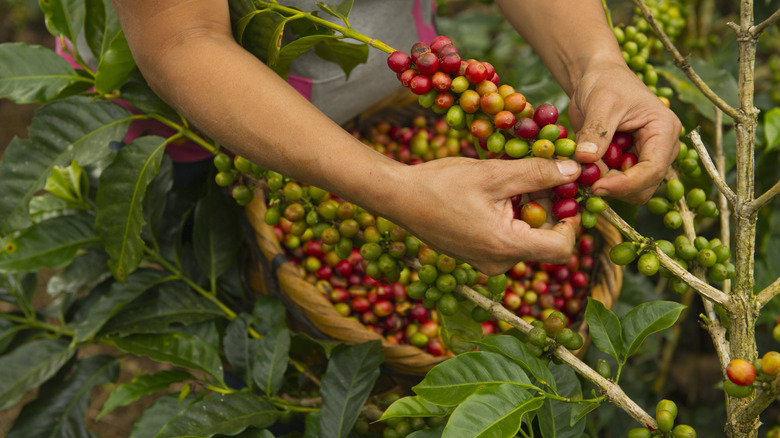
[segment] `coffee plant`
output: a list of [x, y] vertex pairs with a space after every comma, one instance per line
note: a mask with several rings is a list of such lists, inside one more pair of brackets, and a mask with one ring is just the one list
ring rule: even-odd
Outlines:
[[[758, 436], [763, 413], [780, 394], [780, 358], [772, 342], [780, 342], [779, 263], [774, 198], [780, 189], [774, 175], [780, 143], [780, 118], [775, 87], [761, 89], [755, 81], [763, 71], [774, 85], [779, 80], [778, 5], [744, 0], [715, 20], [712, 2], [645, 0], [603, 5], [628, 66], [682, 119], [686, 128], [678, 156], [655, 196], [640, 209], [592, 196], [589, 187], [602, 176], [598, 165], [584, 164], [578, 181], [553, 188], [544, 200], [513, 197], [515, 217], [535, 227], [580, 214], [584, 229], [572, 259], [562, 266], [525, 260], [503, 275], [489, 277], [456, 259], [438, 252], [402, 228], [324, 190], [257, 165], [220, 147], [154, 94], [136, 68], [111, 2], [103, 0], [40, 1], [46, 24], [61, 53], [21, 43], [0, 44], [0, 99], [41, 104], [25, 138], [13, 138], [0, 161], [0, 386], [0, 409], [16, 409], [7, 437], [95, 436], [87, 425], [153, 394], [155, 400], [127, 432], [130, 437], [294, 436], [329, 437], [599, 436], [599, 429], [628, 437]], [[516, 52], [503, 56], [489, 33], [460, 47], [458, 31], [397, 50], [349, 26], [350, 0], [309, 12], [270, 2], [230, 1], [236, 40], [284, 78], [293, 59], [312, 49], [340, 65], [347, 74], [373, 50], [386, 52], [389, 71], [416, 96], [421, 114], [406, 127], [383, 121], [364, 132], [352, 132], [368, 146], [407, 165], [454, 156], [485, 159], [572, 158], [576, 146], [560, 99], [539, 97], [541, 86], [519, 85]], [[251, 245], [244, 235], [241, 207], [262, 202], [267, 209], [264, 218], [305, 283], [328, 298], [342, 318], [354, 318], [383, 339], [360, 344], [317, 339], [288, 326], [285, 307], [276, 297], [253, 296], [242, 280]], [[718, 421], [700, 421], [679, 402], [660, 394], [683, 329], [707, 333], [714, 348], [725, 410]], [[658, 284], [650, 300], [624, 298], [613, 308], [588, 295], [594, 284], [598, 221], [608, 221], [622, 233], [625, 241], [602, 251], [637, 284]], [[383, 348], [410, 343], [441, 360], [410, 389], [388, 388], [382, 377]], [[602, 160], [607, 169], [625, 170], [637, 163], [636, 146], [630, 132], [617, 132]], [[662, 388], [634, 392], [639, 370], [667, 330], [660, 362], [651, 359]], [[124, 355], [143, 356], [159, 364], [161, 370], [118, 381]], [[210, 158], [208, 166], [174, 164], [165, 149], [198, 148]], [[713, 22], [734, 33], [730, 50], [710, 50]], [[93, 415], [91, 390], [98, 387], [110, 394]], [[683, 328], [681, 315], [696, 307], [697, 326]], [[139, 137], [126, 135], [138, 123], [155, 124]], [[280, 37], [290, 27], [299, 37], [288, 43]], [[779, 430], [769, 422], [767, 437]]]

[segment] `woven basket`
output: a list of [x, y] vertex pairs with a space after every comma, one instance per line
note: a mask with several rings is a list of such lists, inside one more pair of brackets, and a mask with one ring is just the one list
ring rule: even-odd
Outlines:
[[[447, 359], [447, 356], [434, 356], [414, 346], [391, 344], [378, 334], [354, 319], [341, 316], [323, 292], [303, 278], [298, 269], [286, 260], [283, 250], [272, 227], [263, 222], [266, 208], [262, 191], [258, 191], [255, 198], [246, 208], [248, 221], [254, 233], [254, 240], [259, 250], [255, 261], [246, 272], [248, 286], [256, 293], [267, 295], [278, 295], [287, 306], [295, 322], [302, 326], [303, 330], [317, 337], [326, 337], [352, 343], [360, 343], [375, 340], [381, 340], [384, 346], [385, 366], [396, 372], [409, 375], [424, 375], [435, 365]], [[622, 282], [622, 269], [609, 261], [608, 252], [610, 248], [621, 241], [620, 232], [600, 217], [597, 226], [591, 232], [596, 238], [596, 247], [594, 251], [594, 269], [591, 276], [593, 286], [590, 295], [604, 304], [607, 308], [611, 308], [618, 295]], [[582, 357], [588, 344], [587, 325], [578, 320], [571, 328], [582, 335], [587, 343], [577, 352]]]

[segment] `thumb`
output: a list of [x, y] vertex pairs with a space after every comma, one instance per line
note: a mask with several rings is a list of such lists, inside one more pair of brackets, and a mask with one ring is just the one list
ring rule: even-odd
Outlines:
[[611, 120], [609, 108], [599, 106], [596, 110], [591, 109], [586, 113], [582, 128], [577, 134], [577, 144], [575, 156], [577, 161], [585, 163], [590, 163], [598, 161], [604, 154], [608, 148], [617, 126]]

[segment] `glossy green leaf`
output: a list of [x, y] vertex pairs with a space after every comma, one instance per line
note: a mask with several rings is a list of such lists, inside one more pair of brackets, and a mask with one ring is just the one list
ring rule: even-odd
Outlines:
[[242, 216], [241, 209], [232, 198], [224, 195], [215, 184], [211, 184], [208, 193], [197, 204], [195, 208], [193, 231], [193, 245], [197, 262], [209, 279], [214, 281], [232, 265], [236, 263], [236, 256], [240, 248], [243, 235], [240, 220]]
[[4, 319], [0, 319], [0, 353], [4, 352], [15, 338], [18, 333], [28, 328], [22, 325], [18, 325], [9, 321]]
[[392, 403], [385, 411], [380, 419], [382, 421], [392, 418], [421, 417], [439, 417], [444, 416], [450, 413], [451, 409], [447, 407], [433, 404], [418, 396], [407, 396], [399, 399]]
[[513, 438], [520, 428], [524, 415], [541, 407], [544, 401], [544, 397], [532, 397], [526, 389], [508, 383], [495, 386], [489, 386], [478, 389], [458, 406], [453, 412], [442, 434], [443, 438], [469, 437], [482, 438], [492, 437], [499, 438]]
[[137, 69], [132, 71], [129, 78], [122, 86], [120, 90], [120, 95], [122, 99], [130, 104], [135, 108], [147, 114], [156, 114], [164, 116], [170, 119], [177, 120], [179, 117], [176, 111], [172, 108], [153, 92], [139, 71]]
[[115, 277], [122, 281], [139, 266], [143, 253], [143, 242], [141, 238], [141, 229], [144, 223], [142, 216], [143, 200], [147, 187], [158, 172], [165, 147], [167, 143], [162, 137], [151, 136], [138, 138], [121, 149], [113, 163], [102, 173], [97, 195], [98, 212], [95, 226], [102, 238], [105, 248], [111, 259], [109, 264]]
[[51, 174], [47, 179], [44, 186], [44, 190], [64, 200], [75, 203], [82, 203], [88, 194], [89, 188], [89, 183], [87, 175], [78, 163], [74, 161], [68, 167], [60, 166], [56, 166], [52, 169]]
[[266, 429], [260, 430], [253, 428], [248, 428], [242, 432], [237, 435], [233, 435], [237, 438], [274, 438], [273, 433]]
[[446, 315], [439, 312], [440, 331], [441, 337], [447, 348], [456, 354], [473, 351], [474, 347], [473, 341], [481, 339], [483, 334], [481, 325], [471, 317], [471, 312], [475, 305], [468, 300], [464, 300], [459, 303], [457, 311], [451, 315]]
[[86, 10], [84, 0], [39, 0], [38, 2], [44, 15], [46, 27], [51, 34], [55, 36], [64, 36], [70, 41], [75, 41], [84, 24]]
[[152, 243], [153, 248], [159, 251], [160, 244], [159, 240], [163, 225], [165, 210], [168, 194], [172, 190], [174, 181], [173, 172], [173, 165], [170, 156], [165, 154], [161, 162], [160, 171], [148, 186], [146, 194], [143, 204], [143, 218], [148, 225], [142, 229], [142, 234], [144, 239]]
[[348, 436], [354, 425], [360, 413], [361, 408], [367, 399], [376, 380], [380, 373], [379, 367], [384, 359], [381, 343], [377, 340], [337, 350], [328, 363], [326, 372], [321, 382], [321, 391], [323, 402], [321, 409], [320, 428], [321, 436], [336, 438], [344, 438]]
[[511, 383], [527, 389], [542, 391], [537, 387], [531, 384], [528, 377], [520, 366], [510, 359], [500, 354], [484, 351], [461, 354], [439, 364], [432, 369], [419, 384], [411, 388], [415, 393], [428, 401], [441, 406], [456, 406], [479, 388], [498, 385], [504, 383]]
[[180, 285], [165, 283], [159, 287], [157, 292], [146, 294], [121, 309], [103, 328], [102, 334], [159, 333], [171, 331], [177, 326], [186, 326], [217, 318], [224, 317], [224, 312], [211, 301]]
[[[737, 82], [733, 75], [726, 70], [719, 67], [700, 58], [691, 57], [686, 59], [706, 84], [719, 96], [730, 105], [734, 107], [738, 107], [738, 95]], [[671, 84], [680, 100], [694, 105], [700, 114], [710, 120], [714, 120], [714, 104], [700, 92], [680, 69], [670, 63], [664, 66], [656, 66], [657, 71]], [[723, 119], [724, 123], [733, 123], [732, 119], [728, 116], [724, 115]]]
[[287, 368], [288, 358], [290, 346], [290, 331], [285, 328], [280, 328], [268, 334], [261, 339], [256, 352], [252, 374], [255, 384], [270, 397], [278, 391], [283, 382], [284, 374]]
[[58, 339], [46, 339], [35, 341], [22, 345], [9, 353], [0, 357], [0, 369], [3, 377], [0, 381], [0, 410], [9, 408], [18, 402], [25, 395], [27, 391], [38, 386], [53, 376], [74, 355], [75, 350], [67, 341]]
[[619, 318], [612, 311], [608, 309], [599, 301], [588, 297], [587, 307], [585, 313], [585, 318], [588, 324], [588, 330], [594, 345], [600, 350], [618, 360], [623, 351], [622, 327]]
[[121, 30], [120, 25], [114, 9], [113, 4], [110, 0], [85, 0], [86, 10], [86, 15], [84, 31], [86, 41], [96, 60], [100, 61], [103, 55], [108, 49], [113, 37]]
[[117, 379], [119, 374], [118, 362], [114, 357], [106, 355], [92, 355], [79, 360], [75, 365], [73, 375], [66, 379], [61, 374], [41, 387], [38, 398], [24, 406], [7, 438], [45, 438], [68, 437], [90, 437], [85, 418], [89, 405], [91, 391], [95, 386], [111, 382]]
[[111, 338], [107, 341], [125, 352], [141, 356], [145, 356], [159, 362], [165, 362], [177, 366], [204, 373], [210, 376], [218, 382], [222, 383], [223, 373], [222, 364], [218, 353], [210, 344], [196, 337], [177, 333], [168, 333], [164, 334], [143, 334]]
[[256, 318], [255, 323], [260, 334], [264, 334], [269, 333], [277, 328], [286, 326], [285, 320], [287, 311], [284, 305], [279, 299], [266, 296], [258, 296], [253, 309], [253, 316]]
[[[544, 405], [538, 409], [537, 416], [540, 429], [544, 438], [581, 438], [585, 425], [584, 418], [578, 418], [579, 410], [575, 411], [577, 405], [553, 400], [545, 400]], [[581, 397], [582, 393], [581, 383], [573, 370], [566, 365], [553, 365], [549, 367], [559, 385], [559, 392], [561, 396], [570, 398]]]
[[230, 322], [225, 331], [223, 341], [225, 356], [231, 367], [233, 373], [241, 379], [248, 385], [252, 383], [253, 363], [260, 343], [259, 339], [249, 338], [248, 332], [250, 316], [246, 314], [240, 314], [237, 318]]
[[337, 63], [345, 73], [347, 78], [353, 69], [357, 66], [366, 62], [368, 57], [368, 46], [365, 44], [358, 44], [348, 43], [338, 40], [327, 40], [315, 48], [315, 53], [322, 58], [329, 61]]
[[191, 398], [182, 401], [178, 401], [178, 394], [171, 394], [162, 397], [157, 400], [143, 412], [140, 418], [134, 424], [129, 438], [148, 438], [156, 436], [169, 420], [186, 409], [189, 406], [196, 401]]
[[111, 93], [121, 86], [129, 77], [131, 72], [137, 67], [124, 34], [121, 30], [111, 40], [108, 50], [104, 52], [98, 66], [95, 81], [95, 88], [98, 93]]
[[48, 295], [55, 298], [63, 295], [70, 296], [74, 296], [81, 290], [106, 278], [110, 273], [107, 264], [108, 257], [102, 249], [94, 249], [83, 253], [75, 258], [64, 270], [57, 273], [50, 278], [46, 286]]
[[165, 272], [153, 269], [142, 269], [131, 274], [124, 283], [114, 282], [107, 293], [100, 296], [97, 302], [90, 306], [83, 320], [74, 327], [74, 342], [82, 342], [91, 340], [112, 317], [121, 311], [123, 307], [154, 286], [164, 278]]
[[29, 207], [29, 214], [33, 222], [36, 223], [54, 216], [65, 214], [65, 210], [81, 207], [73, 202], [68, 202], [49, 193], [43, 193], [35, 196], [30, 200]]
[[267, 63], [269, 54], [268, 51], [274, 36], [274, 32], [278, 25], [284, 21], [284, 17], [280, 14], [266, 9], [261, 11], [254, 10], [241, 17], [237, 22], [235, 26], [235, 30], [236, 40], [245, 48], [261, 60]]
[[348, 20], [351, 10], [353, 6], [353, 0], [342, 0], [336, 7], [332, 7], [324, 2], [317, 2], [317, 6], [322, 10], [338, 18], [339, 18], [347, 24], [349, 23]]
[[769, 110], [764, 116], [764, 130], [766, 141], [766, 150], [772, 150], [780, 146], [780, 107]]
[[284, 78], [289, 71], [292, 62], [319, 44], [327, 40], [334, 40], [340, 37], [336, 35], [326, 34], [318, 34], [300, 37], [281, 47], [275, 64], [271, 66], [275, 72]]
[[94, 101], [84, 96], [75, 96], [43, 106], [37, 111], [29, 129], [30, 140], [14, 139], [5, 150], [0, 166], [0, 194], [0, 235], [24, 228], [30, 224], [28, 205], [34, 194], [42, 188], [53, 167], [67, 165], [76, 160], [81, 166], [87, 166], [113, 154], [108, 145], [112, 141], [124, 138], [132, 118], [131, 113], [115, 103], [104, 101]]
[[548, 386], [555, 393], [557, 389], [555, 380], [546, 363], [529, 352], [525, 344], [515, 337], [507, 335], [491, 335], [475, 342], [480, 350], [501, 354], [511, 359], [543, 386]]
[[623, 317], [622, 322], [624, 341], [624, 346], [625, 356], [628, 357], [632, 355], [636, 352], [647, 337], [652, 334], [670, 327], [675, 323], [685, 306], [676, 302], [668, 301], [654, 301], [641, 304], [630, 311]]
[[56, 217], [36, 224], [21, 233], [10, 241], [13, 248], [10, 252], [0, 250], [0, 272], [16, 271], [31, 272], [46, 267], [53, 269], [59, 269], [69, 264], [80, 249], [96, 245], [101, 241], [92, 227], [93, 218], [86, 214], [80, 213]]
[[193, 404], [171, 419], [154, 438], [211, 437], [217, 434], [234, 435], [251, 426], [261, 429], [268, 427], [275, 422], [281, 412], [275, 409], [273, 405], [261, 396], [255, 394], [240, 392], [226, 394], [216, 394], [206, 399]]
[[0, 47], [0, 98], [7, 98], [16, 103], [48, 102], [57, 97], [62, 90], [76, 83], [89, 81], [78, 74], [63, 58], [48, 48], [20, 43], [2, 43]]
[[320, 430], [320, 424], [321, 412], [317, 411], [318, 412], [312, 412], [307, 414], [305, 418], [305, 427], [304, 438], [318, 438], [322, 437]]
[[101, 411], [95, 420], [99, 421], [101, 417], [119, 407], [129, 405], [143, 396], [166, 390], [171, 384], [192, 379], [192, 375], [185, 371], [179, 370], [167, 370], [150, 375], [141, 375], [134, 377], [132, 381], [121, 385], [111, 392], [108, 399], [104, 404]]

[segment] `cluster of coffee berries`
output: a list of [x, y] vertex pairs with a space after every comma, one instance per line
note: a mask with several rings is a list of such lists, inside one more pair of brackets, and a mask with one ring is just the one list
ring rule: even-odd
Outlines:
[[567, 326], [567, 316], [558, 311], [553, 311], [543, 320], [536, 320], [531, 322], [532, 328], [528, 333], [524, 335], [526, 347], [531, 353], [538, 357], [545, 355], [555, 359], [551, 354], [559, 345], [570, 350], [579, 350], [583, 345], [583, 339], [581, 335]]
[[[377, 423], [372, 424], [362, 416], [355, 425], [355, 432], [360, 436], [367, 436], [387, 438], [403, 438], [417, 431], [430, 429], [434, 429], [443, 425], [447, 422], [447, 417], [392, 417]], [[374, 402], [379, 409], [385, 409], [401, 397], [395, 393], [391, 393]], [[381, 427], [381, 434], [378, 432]]]
[[231, 195], [239, 205], [244, 206], [250, 203], [254, 197], [253, 189], [257, 187], [252, 181], [258, 181], [266, 176], [266, 171], [250, 161], [236, 154], [233, 158], [224, 152], [220, 152], [213, 158], [213, 163], [217, 170], [215, 177], [215, 182], [222, 187], [231, 187]]
[[687, 146], [684, 142], [680, 142], [680, 150], [673, 164], [676, 169], [683, 174], [695, 178], [701, 174], [701, 169], [698, 154], [696, 150]]
[[[418, 96], [419, 105], [445, 115], [446, 124], [455, 129], [467, 129], [473, 140], [477, 154], [482, 158], [518, 159], [528, 157], [553, 158], [567, 158], [574, 155], [577, 145], [568, 135], [567, 129], [558, 123], [558, 109], [547, 102], [536, 107], [510, 85], [500, 84], [498, 76], [491, 64], [473, 59], [462, 60], [459, 51], [446, 36], [439, 36], [430, 43], [416, 42], [409, 53], [395, 51], [387, 57], [388, 66], [396, 73], [400, 82]], [[598, 165], [590, 163], [583, 166], [578, 182], [555, 190], [555, 201], [552, 212], [558, 220], [576, 215], [581, 210], [581, 187], [588, 187], [601, 177]], [[517, 217], [535, 227], [543, 226], [547, 218], [547, 211], [537, 202], [524, 202], [520, 196], [512, 199]], [[634, 145], [630, 134], [621, 133], [616, 139], [622, 148], [611, 155], [615, 168], [626, 169], [636, 163], [638, 157], [628, 150]], [[588, 209], [586, 225], [594, 226], [598, 208]]]
[[655, 418], [658, 425], [658, 430], [652, 431], [647, 428], [635, 428], [630, 430], [627, 435], [628, 438], [646, 438], [657, 437], [680, 438], [696, 438], [697, 435], [694, 428], [685, 424], [674, 425], [678, 413], [678, 409], [675, 403], [671, 400], [663, 399], [657, 404]]
[[710, 218], [718, 216], [719, 212], [717, 206], [714, 201], [708, 200], [705, 192], [700, 188], [692, 188], [686, 192], [685, 185], [679, 180], [675, 179], [673, 180], [668, 180], [662, 190], [664, 196], [655, 196], [648, 201], [647, 207], [650, 212], [657, 215], [663, 215], [663, 222], [666, 227], [673, 230], [680, 228], [683, 220], [677, 202], [683, 200], [687, 206], [697, 217]]
[[726, 369], [727, 378], [723, 382], [724, 391], [731, 397], [742, 398], [750, 396], [757, 389], [761, 389], [771, 384], [774, 379], [780, 374], [780, 353], [773, 351], [768, 351], [764, 356], [752, 363], [746, 360], [738, 358], [730, 361]]

